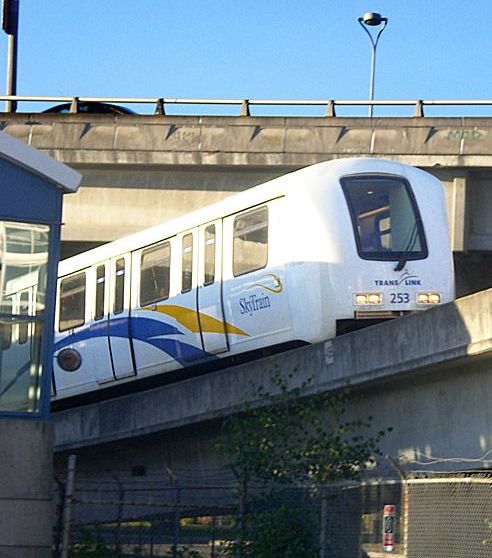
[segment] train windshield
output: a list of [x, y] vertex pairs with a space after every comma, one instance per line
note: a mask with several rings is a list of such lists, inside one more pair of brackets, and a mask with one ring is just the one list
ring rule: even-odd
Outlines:
[[350, 211], [355, 233], [358, 251], [360, 256], [365, 259], [378, 260], [413, 260], [426, 258], [427, 252], [424, 231], [414, 196], [408, 182], [401, 177], [369, 175], [342, 178], [341, 182]]

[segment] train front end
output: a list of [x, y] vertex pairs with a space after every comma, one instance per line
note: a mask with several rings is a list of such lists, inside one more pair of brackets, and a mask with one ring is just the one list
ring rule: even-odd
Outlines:
[[428, 173], [396, 162], [365, 159], [362, 170], [340, 175], [338, 191], [342, 193], [347, 208], [339, 219], [347, 219], [352, 233], [342, 238], [344, 267], [350, 273], [338, 278], [338, 282], [349, 286], [344, 309], [340, 308], [340, 315], [350, 307], [349, 315], [337, 321], [337, 334], [369, 325], [376, 320], [383, 320], [430, 308], [454, 299], [454, 274], [443, 186], [437, 179]]

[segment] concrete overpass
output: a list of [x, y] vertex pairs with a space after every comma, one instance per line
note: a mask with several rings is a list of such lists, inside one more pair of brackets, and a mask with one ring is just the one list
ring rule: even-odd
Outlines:
[[492, 226], [489, 216], [492, 210], [492, 118], [432, 118], [260, 117], [72, 114], [26, 113], [2, 113], [0, 117], [0, 128], [79, 170], [84, 176], [78, 193], [67, 198], [64, 203], [63, 256], [68, 255], [166, 220], [205, 205], [289, 171], [332, 158], [365, 155], [395, 159], [428, 169], [445, 183], [450, 223], [450, 232], [457, 262], [459, 295], [492, 286]]
[[[216, 448], [222, 417], [239, 410], [251, 393], [251, 385], [268, 385], [268, 368], [277, 367], [285, 374], [293, 372], [293, 385], [299, 385], [310, 376], [315, 380], [303, 396], [327, 393], [351, 385], [355, 396], [350, 408], [350, 416], [374, 416], [374, 430], [392, 427], [393, 431], [383, 439], [382, 452], [407, 460], [425, 460], [427, 455], [445, 458], [461, 456], [465, 461], [454, 466], [465, 470], [468, 466], [466, 459], [477, 460], [492, 448], [492, 414], [490, 408], [492, 393], [492, 290], [488, 290], [424, 312], [339, 337], [329, 342], [298, 349], [272, 357], [119, 398], [58, 412], [54, 416], [58, 468], [62, 472], [66, 465], [66, 453], [78, 452], [80, 474], [91, 476], [106, 470], [124, 478], [137, 468], [151, 476], [167, 469], [194, 471], [196, 483], [201, 474], [204, 483], [209, 470], [224, 470], [225, 458]], [[376, 472], [384, 476], [395, 475], [388, 462], [382, 459]], [[475, 469], [485, 464], [479, 461], [472, 464]]]

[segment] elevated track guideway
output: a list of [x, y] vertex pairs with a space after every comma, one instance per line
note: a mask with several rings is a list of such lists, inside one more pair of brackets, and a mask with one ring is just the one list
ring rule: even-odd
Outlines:
[[[260, 360], [117, 398], [63, 410], [54, 415], [58, 466], [64, 468], [67, 453], [77, 451], [81, 469], [108, 469], [127, 475], [137, 463], [149, 469], [189, 467], [199, 473], [222, 464], [224, 457], [217, 452], [214, 442], [220, 434], [220, 423], [223, 416], [240, 410], [252, 385], [260, 385], [268, 379], [267, 370], [274, 366], [286, 374], [293, 373], [293, 384], [299, 385], [311, 375], [314, 381], [304, 396], [331, 392], [350, 385], [356, 395], [349, 415], [364, 417], [374, 416], [374, 429], [393, 427], [393, 431], [383, 439], [382, 452], [413, 460], [422, 450], [441, 457], [459, 456], [476, 460], [492, 447], [492, 417], [490, 413], [490, 399], [492, 392], [492, 290], [487, 290], [430, 310], [338, 337], [330, 341], [297, 349]], [[390, 474], [389, 465], [381, 462], [380, 475]]]

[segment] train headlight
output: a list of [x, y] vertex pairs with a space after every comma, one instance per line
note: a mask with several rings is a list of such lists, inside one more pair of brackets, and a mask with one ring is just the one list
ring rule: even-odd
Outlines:
[[417, 304], [439, 304], [441, 301], [441, 295], [438, 293], [434, 293], [430, 292], [428, 293], [418, 293], [417, 296]]
[[354, 301], [355, 305], [378, 305], [383, 303], [383, 295], [380, 293], [358, 293], [354, 295]]
[[60, 367], [64, 370], [68, 372], [74, 372], [79, 369], [82, 363], [82, 358], [80, 354], [76, 349], [70, 348], [65, 348], [60, 351], [57, 356], [57, 362]]

